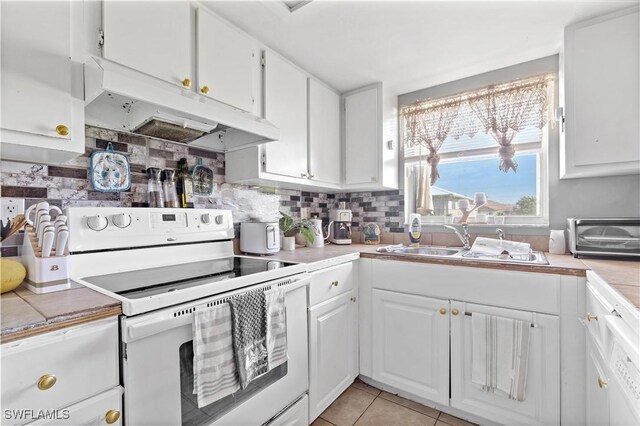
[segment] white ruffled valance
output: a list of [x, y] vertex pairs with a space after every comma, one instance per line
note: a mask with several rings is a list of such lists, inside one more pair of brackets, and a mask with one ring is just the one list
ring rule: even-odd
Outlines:
[[402, 108], [401, 115], [404, 120], [404, 136], [405, 144], [410, 147], [419, 145], [428, 149], [427, 161], [431, 167], [431, 185], [435, 183], [439, 176], [437, 167], [440, 159], [438, 151], [448, 136], [457, 139], [463, 135], [472, 137], [480, 131], [490, 134], [499, 146], [500, 170], [506, 173], [510, 169], [516, 172], [518, 165], [514, 158], [515, 148], [511, 143], [516, 134], [522, 129], [534, 126], [541, 128], [547, 123], [553, 77], [548, 74], [490, 86], [470, 92], [433, 100], [420, 101]]

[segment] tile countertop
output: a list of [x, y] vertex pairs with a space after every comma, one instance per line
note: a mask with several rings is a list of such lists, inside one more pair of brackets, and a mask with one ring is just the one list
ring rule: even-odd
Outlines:
[[119, 301], [111, 298], [79, 284], [74, 283], [70, 289], [46, 294], [35, 294], [22, 285], [13, 291], [5, 293], [0, 296], [0, 343], [5, 343], [27, 337], [83, 323], [121, 314], [121, 305]]
[[636, 308], [640, 309], [640, 261], [636, 260], [593, 259], [589, 258], [583, 258], [582, 261], [584, 263], [612, 287], [616, 290], [632, 303]]

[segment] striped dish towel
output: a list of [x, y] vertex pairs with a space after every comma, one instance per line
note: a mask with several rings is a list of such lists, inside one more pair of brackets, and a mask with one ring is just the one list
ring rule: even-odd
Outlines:
[[267, 328], [267, 343], [268, 365], [269, 371], [287, 361], [287, 330], [286, 321], [285, 290], [281, 287], [277, 287], [273, 289], [265, 291], [266, 302]]
[[477, 313], [472, 314], [472, 382], [481, 386], [485, 391], [493, 392], [497, 389], [507, 394], [510, 399], [524, 402], [528, 364], [528, 359], [530, 339], [530, 324], [521, 320], [517, 320]]
[[235, 392], [240, 389], [240, 385], [234, 357], [232, 336], [231, 310], [228, 302], [208, 308], [196, 310], [194, 315], [193, 336], [193, 342], [194, 358], [193, 362], [194, 384], [194, 393], [197, 397], [199, 409]]

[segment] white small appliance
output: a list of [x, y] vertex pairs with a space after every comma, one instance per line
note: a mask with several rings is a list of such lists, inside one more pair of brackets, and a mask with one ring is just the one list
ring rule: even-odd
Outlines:
[[274, 254], [280, 252], [280, 231], [278, 222], [241, 222], [240, 239], [240, 250], [244, 253], [266, 255]]

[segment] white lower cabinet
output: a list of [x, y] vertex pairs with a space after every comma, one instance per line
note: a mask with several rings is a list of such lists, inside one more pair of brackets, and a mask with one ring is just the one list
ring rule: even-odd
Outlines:
[[607, 385], [608, 381], [604, 361], [592, 337], [587, 332], [587, 349], [586, 372], [586, 426], [598, 426], [610, 424], [610, 392]]
[[[1, 398], [4, 425], [23, 424], [33, 420], [41, 420], [36, 415], [40, 410], [51, 411], [74, 408], [86, 414], [83, 403], [94, 397], [119, 387], [119, 378], [118, 323], [117, 318], [113, 318], [67, 328], [3, 344], [1, 348], [2, 377]], [[103, 414], [93, 410], [93, 416], [105, 415], [108, 410], [120, 411], [120, 401], [117, 405], [113, 402]], [[72, 424], [85, 424], [74, 419], [66, 419]], [[84, 419], [87, 414], [77, 415]]]
[[426, 399], [442, 404], [447, 404], [449, 397], [449, 334], [448, 301], [375, 289], [373, 289], [373, 360], [373, 379]]
[[[451, 397], [450, 406], [502, 424], [537, 425], [543, 424], [555, 425], [560, 423], [560, 381], [559, 320], [557, 316], [451, 301]], [[530, 328], [530, 335], [525, 393], [524, 401], [509, 399], [507, 395], [498, 391], [494, 393], [483, 391], [481, 386], [472, 382], [473, 339], [477, 337], [472, 334], [472, 316], [464, 314], [479, 313], [523, 321], [534, 326]], [[497, 353], [498, 363], [503, 354]], [[504, 354], [506, 358], [510, 359], [510, 354]]]
[[312, 305], [309, 309], [309, 416], [310, 423], [314, 420], [343, 392], [347, 389], [359, 374], [358, 361], [358, 333], [357, 288], [354, 288], [354, 265], [351, 262], [313, 273], [310, 286], [310, 299]]

